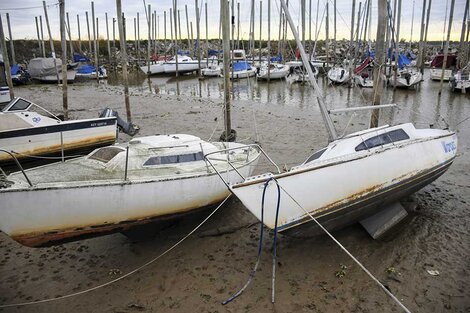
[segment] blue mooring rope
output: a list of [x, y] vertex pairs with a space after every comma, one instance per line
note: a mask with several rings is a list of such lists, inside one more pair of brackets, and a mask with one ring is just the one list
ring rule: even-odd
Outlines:
[[[261, 208], [260, 231], [260, 239], [258, 249], [257, 261], [246, 282], [243, 287], [222, 303], [224, 305], [228, 304], [242, 294], [249, 285], [255, 276], [257, 269], [259, 265], [260, 259], [262, 252], [263, 234], [264, 220], [264, 207], [266, 190], [271, 180], [275, 180], [274, 178], [270, 178], [265, 182], [262, 197]], [[273, 284], [272, 282], [273, 290], [273, 296], [272, 300], [274, 303], [274, 295], [275, 273], [275, 263], [277, 259], [276, 256], [276, 251], [277, 229], [278, 215], [280, 204], [280, 188], [276, 181], [278, 192], [278, 197], [276, 214], [274, 234], [273, 249]]]

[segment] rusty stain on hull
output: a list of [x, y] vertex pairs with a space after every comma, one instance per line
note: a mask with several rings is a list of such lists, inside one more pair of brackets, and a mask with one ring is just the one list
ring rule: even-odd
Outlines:
[[93, 225], [85, 227], [76, 227], [64, 229], [51, 230], [44, 232], [27, 233], [19, 235], [13, 235], [10, 237], [24, 246], [33, 247], [46, 247], [79, 240], [101, 236], [123, 231], [128, 230], [134, 227], [141, 226], [149, 223], [174, 219], [205, 209], [223, 200], [219, 198], [213, 200], [208, 203], [203, 205], [191, 206], [184, 211], [181, 212], [142, 218], [138, 219], [125, 220], [114, 223], [107, 224]]

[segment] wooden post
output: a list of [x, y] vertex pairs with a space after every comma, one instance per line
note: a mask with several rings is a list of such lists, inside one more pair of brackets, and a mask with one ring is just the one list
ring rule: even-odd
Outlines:
[[173, 49], [172, 49], [174, 53], [172, 54], [176, 55], [175, 44], [173, 36], [173, 24], [174, 26], [173, 19], [174, 14], [171, 7], [169, 11], [170, 19], [170, 41], [173, 46]]
[[240, 4], [241, 3], [237, 2], [237, 49], [240, 49]]
[[[376, 45], [376, 54], [375, 56], [378, 66], [374, 66], [374, 86], [373, 101], [373, 105], [380, 105], [383, 90], [382, 75], [382, 67], [385, 66], [385, 56], [386, 52], [384, 48], [385, 28], [387, 20], [387, 0], [378, 0], [378, 17]], [[379, 110], [375, 108], [372, 112], [370, 123], [370, 128], [374, 128], [378, 126], [379, 118]]]
[[261, 66], [262, 54], [262, 0], [260, 0], [260, 23], [259, 44], [259, 66]]
[[188, 16], [188, 12], [187, 5], [185, 5], [186, 24], [187, 32], [187, 38], [188, 50], [191, 50], [192, 48], [191, 38], [190, 33], [190, 26]]
[[[206, 67], [208, 67], [209, 54], [208, 53], [209, 49], [208, 32], [208, 17], [207, 4], [207, 0], [205, 3], [205, 28], [206, 46]], [[200, 51], [199, 52], [200, 54]]]
[[329, 52], [329, 4], [327, 1], [326, 6], [326, 18], [325, 23], [326, 21], [325, 28], [326, 33], [325, 42], [326, 52], [326, 56], [327, 68], [330, 63]]
[[397, 81], [398, 70], [399, 64], [398, 59], [399, 61], [399, 45], [400, 41], [399, 37], [400, 31], [401, 11], [401, 6], [402, 0], [398, 0], [398, 6], [397, 11], [398, 9], [396, 16], [397, 16], [396, 35], [396, 43], [395, 60], [395, 64], [394, 83], [394, 90], [396, 89]]
[[249, 46], [250, 50], [250, 54], [252, 57], [253, 59], [253, 51], [255, 46], [254, 41], [255, 43], [255, 38], [254, 34], [255, 30], [255, 0], [251, 0], [251, 5], [250, 24], [250, 44]]
[[443, 86], [443, 82], [445, 69], [447, 64], [447, 60], [449, 47], [450, 35], [451, 35], [452, 27], [453, 16], [454, 10], [455, 0], [451, 0], [451, 6], [449, 16], [449, 20], [447, 36], [446, 43], [444, 50], [444, 60], [443, 60], [441, 76], [440, 83], [439, 95], [441, 94]]
[[[468, 16], [468, 12], [469, 4], [470, 0], [466, 0], [465, 10], [464, 12], [462, 24], [460, 40], [459, 51], [459, 58], [458, 56], [459, 62], [459, 67], [461, 68], [465, 66], [464, 60], [465, 59], [465, 55], [464, 50], [465, 50], [464, 46], [465, 42], [466, 22]], [[465, 60], [466, 61], [468, 62], [470, 60]]]
[[136, 21], [137, 27], [137, 39], [136, 37], [137, 43], [137, 57], [139, 64], [141, 59], [140, 52], [140, 19], [139, 12], [137, 12], [137, 17]]
[[81, 38], [80, 21], [78, 13], [77, 16], [77, 20], [78, 36], [78, 42], [79, 52], [82, 53]]
[[67, 32], [69, 40], [70, 55], [71, 58], [73, 58], [74, 52], [72, 40], [71, 35], [71, 30], [69, 17], [69, 13], [67, 11], [66, 15], [67, 21]]
[[334, 0], [333, 4], [334, 6], [334, 33], [333, 38], [334, 42], [333, 49], [333, 57], [336, 62], [336, 56], [337, 42], [337, 28], [336, 13], [337, 15], [336, 8], [336, 0]]
[[424, 63], [423, 57], [423, 42], [424, 38], [425, 22], [425, 16], [426, 4], [426, 0], [423, 0], [423, 4], [421, 20], [420, 38], [419, 41], [418, 60], [417, 65], [420, 69], [421, 68], [421, 64]]
[[124, 84], [124, 93], [126, 110], [127, 120], [130, 123], [132, 119], [131, 116], [131, 111], [129, 97], [128, 79], [127, 64], [128, 60], [127, 59], [126, 45], [124, 31], [123, 15], [122, 13], [121, 0], [116, 0], [117, 14], [118, 25], [119, 33], [119, 38], [121, 51], [120, 52], [122, 67], [122, 72]]
[[[65, 18], [65, 0], [59, 0], [60, 24], [61, 50], [62, 48], [62, 84], [63, 102], [64, 120], [68, 120], [68, 105], [67, 82], [67, 45], [66, 41]], [[67, 16], [68, 19], [68, 13]]]
[[[432, 0], [429, 0], [429, 4], [428, 6], [426, 20], [426, 24], [424, 36], [423, 49], [423, 55], [427, 55], [426, 54], [427, 42], [427, 38], [429, 22], [431, 8]], [[421, 73], [424, 73], [424, 56], [423, 57], [423, 61], [421, 64]]]
[[164, 11], [164, 24], [163, 22], [164, 30], [164, 47], [165, 61], [166, 59], [166, 55], [167, 47], [166, 49], [167, 39], [167, 26], [166, 15], [166, 11]]
[[231, 115], [230, 92], [230, 79], [229, 75], [230, 55], [230, 45], [229, 40], [230, 36], [229, 23], [229, 8], [227, 0], [221, 0], [222, 22], [221, 20], [222, 28], [223, 54], [224, 78], [224, 99], [225, 113], [224, 117], [225, 121], [225, 136], [224, 141], [228, 141], [229, 137], [231, 133]]
[[267, 43], [268, 55], [268, 82], [270, 82], [270, 74], [271, 56], [271, 45], [270, 34], [271, 22], [271, 0], [268, 0], [268, 39]]
[[108, 17], [107, 12], [105, 12], [106, 28], [107, 42], [108, 58], [108, 62], [111, 63], [111, 50], [110, 39], [109, 32]]
[[138, 48], [137, 43], [137, 20], [138, 19], [134, 18], [134, 43], [135, 55], [137, 58], [137, 46]]
[[352, 5], [351, 23], [350, 40], [349, 53], [348, 51], [350, 63], [349, 68], [350, 86], [354, 82], [353, 73], [353, 68], [356, 61], [354, 56], [353, 58], [353, 50], [354, 34], [355, 14], [355, 1], [357, 0], [353, 0]]
[[88, 39], [88, 44], [89, 48], [88, 52], [90, 55], [91, 57], [92, 51], [92, 47], [90, 31], [89, 22], [88, 13], [87, 11], [85, 12], [86, 16], [87, 27]]
[[10, 100], [14, 100], [14, 93], [12, 80], [11, 75], [10, 64], [9, 60], [8, 55], [5, 38], [3, 27], [2, 19], [0, 13], [0, 42], [2, 54], [4, 57], [5, 72], [8, 86], [9, 88]]
[[178, 31], [177, 23], [178, 25], [178, 17], [179, 15], [176, 9], [177, 5], [177, 0], [173, 0], [173, 15], [175, 42], [174, 46], [175, 48], [175, 57], [176, 61], [175, 64], [176, 68], [176, 72], [175, 76], [178, 77], [178, 37], [177, 33], [178, 35], [177, 29]]
[[48, 32], [50, 45], [51, 49], [51, 52], [54, 64], [56, 71], [57, 83], [60, 84], [59, 70], [57, 69], [57, 65], [55, 51], [51, 34], [50, 27], [49, 23], [47, 10], [46, 3], [47, 2], [43, 1], [43, 8], [44, 8], [46, 24]]
[[413, 0], [412, 14], [411, 29], [410, 38], [409, 47], [410, 52], [412, 48], [413, 35], [414, 21], [415, 2], [415, 0]]
[[95, 19], [94, 6], [94, 2], [92, 1], [91, 0], [92, 19], [93, 24], [92, 31], [93, 29], [94, 54], [94, 61], [96, 76], [96, 80], [99, 81], [98, 70], [98, 56], [99, 52], [97, 48], [97, 33], [96, 29], [97, 25], [95, 27]]
[[[9, 13], [6, 13], [7, 24], [9, 35], [10, 49], [11, 55], [12, 65], [16, 64], [16, 58], [15, 53], [14, 44], [11, 31], [11, 27], [10, 22]], [[8, 54], [4, 56], [8, 58]]]
[[191, 45], [190, 49], [187, 50], [189, 51], [193, 51], [193, 53], [190, 55], [194, 55], [194, 44], [193, 29], [193, 24], [191, 20], [190, 22], [190, 39]]
[[115, 42], [115, 26], [116, 20], [113, 16], [112, 23], [113, 21], [113, 32], [112, 30], [113, 37], [112, 44], [113, 48], [113, 52], [115, 52], [116, 47]]
[[36, 15], [35, 19], [36, 27], [37, 32], [38, 40], [39, 51], [41, 51], [42, 48], [40, 35], [39, 30], [38, 19]]
[[305, 15], [306, 11], [306, 0], [301, 0], [300, 2], [301, 20], [301, 38], [302, 44], [305, 48], [305, 28], [306, 19]]
[[[282, 44], [282, 39], [281, 35], [283, 22], [283, 17], [282, 6], [280, 9], [279, 16], [279, 20], [278, 37], [278, 48], [277, 55], [280, 56], [281, 54], [282, 48], [281, 50]], [[284, 59], [282, 59], [283, 61], [284, 63]]]
[[148, 26], [148, 33], [147, 52], [147, 64], [148, 70], [147, 74], [150, 76], [150, 66], [151, 48], [151, 10], [151, 6], [152, 5], [148, 4], [147, 18]]
[[156, 32], [154, 40], [154, 51], [156, 55], [157, 53], [157, 40], [161, 39], [160, 38], [160, 25], [159, 14], [158, 16], [156, 10], [154, 10], [154, 14], [156, 21], [155, 19], [156, 26], [155, 24]]
[[198, 75], [201, 76], [201, 58], [200, 39], [200, 16], [199, 11], [198, 0], [195, 0], [196, 18], [196, 36], [197, 48], [198, 68]]
[[44, 59], [46, 57], [45, 46], [44, 40], [43, 29], [42, 17], [40, 14], [39, 18], [40, 24], [41, 42], [42, 48], [42, 53]]

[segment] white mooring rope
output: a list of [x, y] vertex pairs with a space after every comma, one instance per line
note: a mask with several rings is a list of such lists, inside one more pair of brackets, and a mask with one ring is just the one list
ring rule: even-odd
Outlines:
[[117, 278], [107, 282], [88, 289], [73, 293], [62, 296], [35, 301], [26, 302], [9, 304], [4, 305], [0, 305], [0, 309], [2, 308], [22, 306], [44, 303], [51, 302], [73, 297], [80, 295], [99, 289], [117, 282], [135, 273], [153, 263], [162, 257], [167, 254], [175, 248], [190, 236], [204, 224], [222, 206], [231, 195], [230, 193], [198, 226], [197, 226], [185, 236], [168, 249], [156, 257], [135, 269]]

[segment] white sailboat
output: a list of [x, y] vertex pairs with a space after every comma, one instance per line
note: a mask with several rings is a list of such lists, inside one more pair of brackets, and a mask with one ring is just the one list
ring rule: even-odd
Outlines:
[[286, 65], [279, 63], [271, 63], [268, 69], [268, 65], [267, 62], [261, 65], [258, 73], [257, 74], [257, 78], [262, 80], [266, 80], [269, 78], [270, 80], [286, 78], [289, 75], [290, 71], [290, 66], [286, 64]]
[[[199, 64], [198, 60], [194, 60], [191, 58], [192, 57], [179, 55], [172, 58], [163, 65], [164, 67], [164, 71], [165, 73], [170, 74], [176, 73], [176, 62], [178, 62], [178, 73], [188, 73], [196, 71], [199, 69]], [[202, 62], [201, 63], [201, 68], [205, 68], [206, 64]]]
[[[416, 129], [411, 123], [389, 126], [376, 127], [342, 137], [338, 137], [310, 68], [306, 66], [330, 139], [330, 144], [312, 155], [303, 163], [290, 169], [286, 172], [268, 173], [245, 178], [243, 182], [234, 184], [227, 183], [232, 193], [236, 195], [249, 210], [269, 228], [282, 232], [289, 231], [296, 234], [303, 233], [317, 233], [316, 223], [307, 223], [315, 219], [328, 229], [335, 229], [364, 219], [389, 209], [389, 205], [427, 185], [445, 172], [455, 159], [457, 147], [457, 136], [453, 131], [434, 129]], [[308, 60], [284, 1], [281, 1], [305, 65]]]
[[464, 94], [469, 88], [470, 90], [470, 63], [458, 71], [457, 72], [449, 81], [449, 85], [452, 91], [460, 91]]
[[[229, 192], [215, 172], [204, 160], [204, 154], [212, 153], [209, 159], [215, 167], [227, 179], [234, 182], [240, 181], [240, 175], [251, 175], [260, 155], [258, 150], [241, 144], [220, 142], [210, 143], [191, 135], [175, 134], [134, 138], [127, 144], [119, 144], [97, 149], [85, 157], [35, 168], [9, 175], [0, 191], [0, 199], [2, 206], [0, 213], [0, 230], [22, 244], [30, 247], [43, 246], [121, 231], [156, 220], [179, 215], [223, 200]], [[230, 153], [224, 152], [226, 148], [233, 149]], [[227, 160], [235, 167], [227, 167]]]
[[337, 84], [341, 84], [346, 82], [350, 79], [349, 75], [349, 71], [347, 67], [342, 66], [338, 66], [334, 65], [328, 72], [327, 75], [329, 80], [333, 83]]

